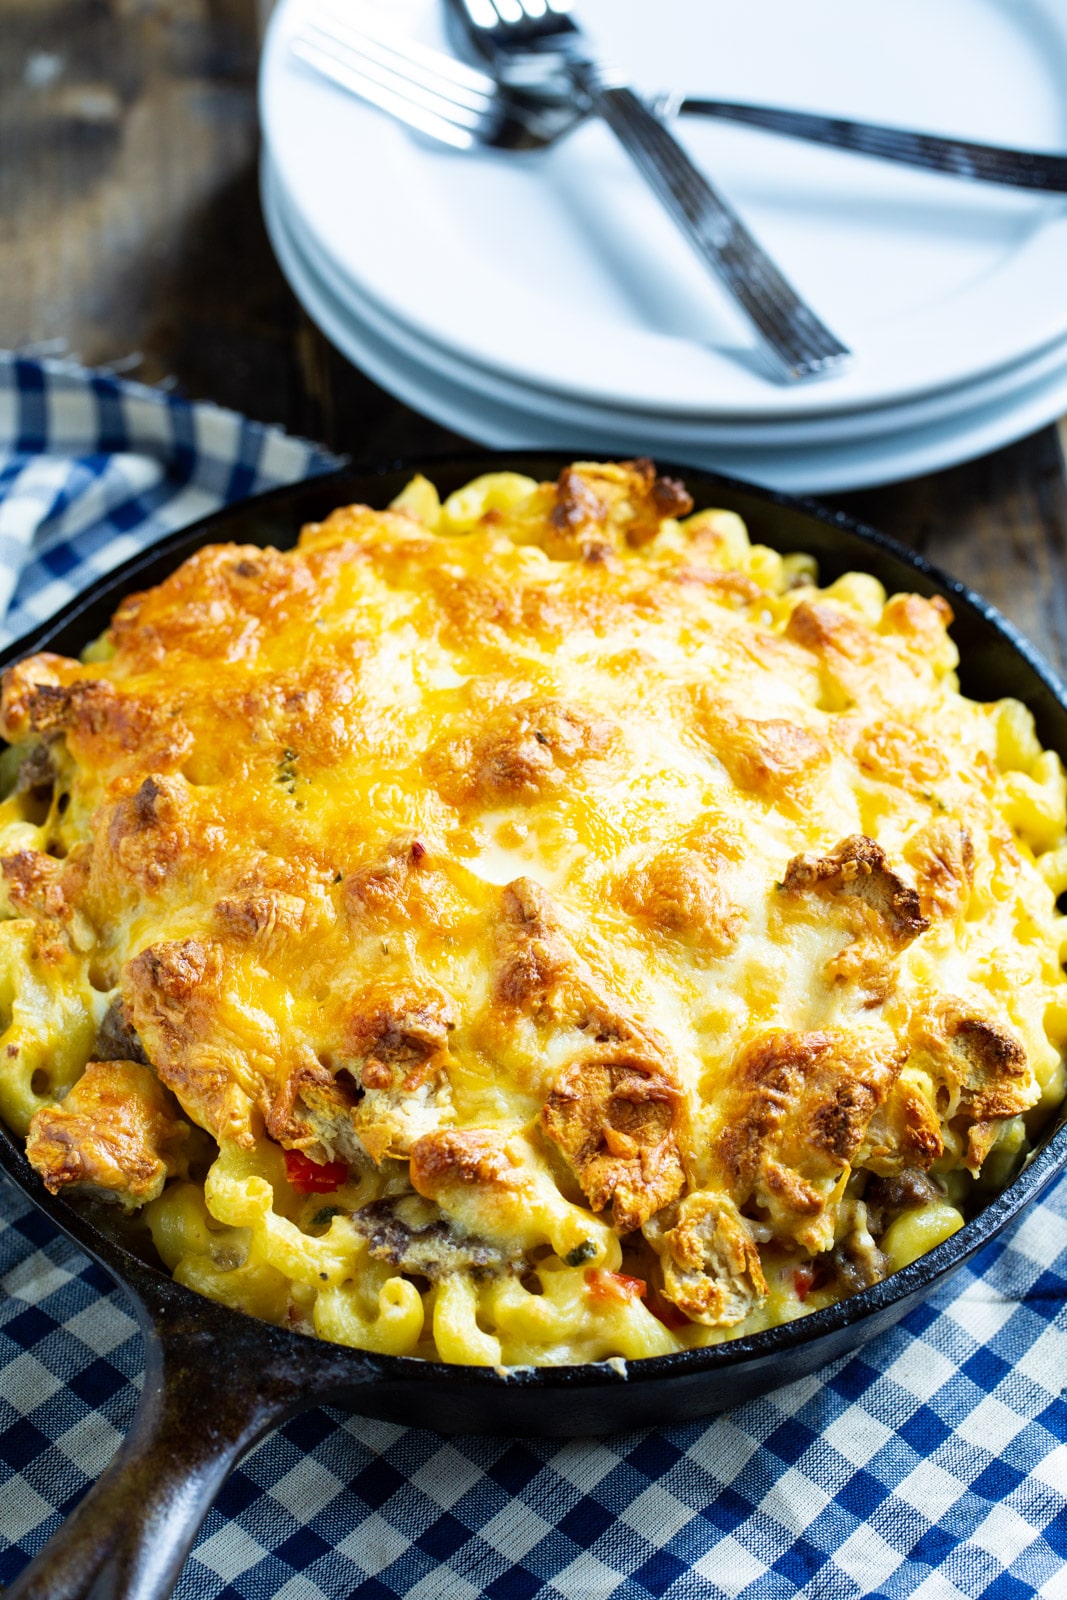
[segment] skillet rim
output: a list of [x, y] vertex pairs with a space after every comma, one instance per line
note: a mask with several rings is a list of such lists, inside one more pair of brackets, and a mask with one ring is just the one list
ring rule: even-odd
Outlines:
[[[870, 1323], [870, 1337], [885, 1329], [1010, 1225], [1067, 1166], [1067, 1100], [1043, 1140], [1014, 1179], [954, 1235], [877, 1284], [825, 1308], [739, 1338], [661, 1356], [571, 1364], [491, 1368], [374, 1353], [325, 1341], [262, 1321], [259, 1330], [283, 1339], [292, 1355], [323, 1351], [387, 1379], [504, 1390], [526, 1389], [565, 1390], [711, 1376], [793, 1354], [836, 1334], [847, 1337], [857, 1324]], [[0, 650], [0, 670], [43, 647], [106, 602], [112, 611], [125, 594], [136, 592], [138, 574], [174, 558], [170, 571], [195, 550], [224, 537], [223, 529], [235, 520], [289, 509], [290, 503], [321, 498], [332, 484], [351, 497], [369, 495], [375, 486], [418, 471], [466, 474], [459, 482], [489, 471], [528, 470], [534, 475], [553, 474], [576, 458], [571, 452], [509, 450], [431, 453], [362, 470], [347, 466], [232, 503], [148, 546], [107, 572], [51, 616]], [[994, 635], [1067, 717], [1067, 686], [1026, 636], [981, 595], [882, 531], [810, 498], [793, 496], [700, 468], [656, 460], [659, 472], [682, 477], [709, 506], [719, 489], [815, 523], [910, 569], [923, 580], [922, 588], [947, 595]], [[169, 1273], [145, 1261], [93, 1221], [91, 1210], [50, 1195], [26, 1158], [22, 1141], [0, 1122], [0, 1169], [49, 1220], [101, 1265], [142, 1308], [145, 1304], [137, 1281], [147, 1274], [193, 1312], [235, 1322], [245, 1333], [256, 1318], [213, 1301], [176, 1282]], [[289, 512], [294, 538], [307, 513]], [[863, 1332], [846, 1349], [865, 1342]]]

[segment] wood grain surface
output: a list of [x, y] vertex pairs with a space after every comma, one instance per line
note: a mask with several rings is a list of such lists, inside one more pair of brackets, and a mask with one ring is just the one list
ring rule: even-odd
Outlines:
[[[65, 354], [222, 403], [328, 443], [363, 466], [447, 451], [457, 438], [387, 395], [335, 353], [302, 313], [273, 260], [258, 207], [255, 94], [258, 22], [267, 0], [0, 0], [0, 346]], [[1067, 431], [1050, 428], [979, 461], [890, 487], [827, 498], [912, 545], [984, 593], [1017, 622], [1062, 670], [1067, 670]]]

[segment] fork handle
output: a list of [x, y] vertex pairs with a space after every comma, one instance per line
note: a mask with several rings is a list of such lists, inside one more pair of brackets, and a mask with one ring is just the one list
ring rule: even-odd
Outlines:
[[706, 265], [719, 278], [752, 321], [790, 380], [823, 375], [838, 366], [850, 353], [803, 302], [726, 201], [712, 187], [665, 126], [629, 88], [603, 83], [587, 66], [572, 69], [590, 108], [608, 124], [652, 189]]
[[751, 126], [793, 138], [886, 159], [959, 178], [1002, 184], [1049, 193], [1067, 193], [1067, 156], [982, 144], [945, 136], [805, 112], [687, 96], [679, 103], [676, 96], [664, 97], [669, 106], [689, 114], [696, 114]]

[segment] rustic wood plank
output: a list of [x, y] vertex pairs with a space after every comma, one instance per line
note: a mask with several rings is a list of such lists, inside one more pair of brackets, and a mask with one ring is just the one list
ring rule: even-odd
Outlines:
[[[0, 204], [7, 224], [0, 247], [5, 338], [67, 339], [86, 360], [114, 359], [150, 343], [150, 327], [181, 242], [195, 229], [198, 211], [253, 155], [256, 126], [247, 88], [255, 64], [243, 0], [115, 0], [103, 5], [90, 0], [4, 0], [0, 57], [0, 135], [5, 153]], [[165, 377], [153, 352], [146, 350], [145, 377]]]
[[97, 365], [113, 365], [148, 382], [173, 382], [192, 397], [207, 397], [330, 443], [362, 462], [446, 448], [452, 436], [414, 415], [337, 357], [303, 316], [273, 259], [258, 204], [255, 92], [259, 6], [245, 0], [0, 0], [0, 212], [7, 222], [0, 240], [0, 345], [52, 349]]

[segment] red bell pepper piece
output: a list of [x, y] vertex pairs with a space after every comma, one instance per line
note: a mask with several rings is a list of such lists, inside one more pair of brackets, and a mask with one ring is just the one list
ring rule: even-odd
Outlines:
[[316, 1163], [301, 1151], [287, 1149], [284, 1153], [287, 1179], [292, 1186], [299, 1194], [314, 1194], [331, 1192], [347, 1181], [349, 1175], [347, 1166], [340, 1162]]
[[613, 1272], [600, 1268], [589, 1268], [584, 1275], [593, 1298], [610, 1299], [622, 1303], [633, 1297], [644, 1299], [647, 1292], [647, 1283], [639, 1278]]

